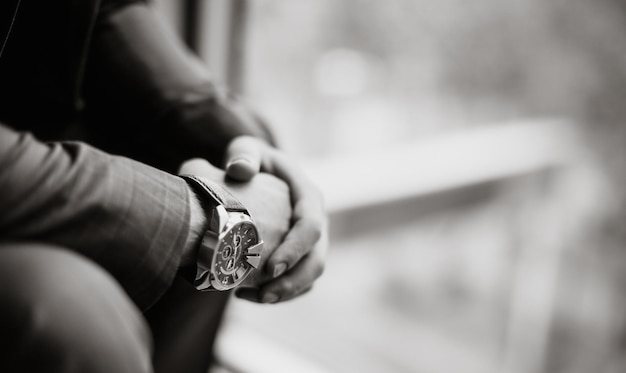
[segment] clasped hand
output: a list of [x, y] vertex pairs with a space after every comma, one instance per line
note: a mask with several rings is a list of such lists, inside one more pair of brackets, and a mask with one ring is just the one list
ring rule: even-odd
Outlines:
[[180, 174], [194, 174], [223, 183], [247, 207], [260, 230], [261, 235], [265, 243], [260, 267], [234, 292], [238, 297], [260, 303], [272, 303], [289, 300], [306, 292], [312, 288], [314, 281], [322, 274], [328, 244], [327, 233], [327, 221], [321, 195], [315, 186], [285, 154], [256, 138], [244, 136], [234, 139], [229, 145], [226, 156], [226, 172], [201, 159], [195, 159], [185, 162], [180, 169]]

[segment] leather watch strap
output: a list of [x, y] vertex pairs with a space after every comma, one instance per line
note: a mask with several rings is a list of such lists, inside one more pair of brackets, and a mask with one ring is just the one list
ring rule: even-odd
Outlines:
[[220, 185], [208, 179], [195, 176], [196, 175], [181, 175], [181, 177], [199, 187], [210, 195], [214, 199], [216, 204], [223, 205], [227, 211], [235, 211], [247, 213], [247, 210], [243, 204], [230, 193]]

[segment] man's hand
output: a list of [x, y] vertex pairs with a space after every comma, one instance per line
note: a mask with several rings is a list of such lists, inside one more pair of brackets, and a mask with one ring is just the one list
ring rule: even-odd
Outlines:
[[313, 283], [323, 272], [325, 257], [328, 245], [327, 228], [327, 219], [323, 204], [323, 199], [317, 188], [291, 159], [283, 153], [258, 139], [246, 136], [242, 136], [234, 139], [229, 145], [226, 156], [226, 173], [231, 179], [241, 181], [256, 180], [256, 178], [265, 175], [261, 171], [272, 174], [283, 180], [289, 185], [291, 201], [293, 208], [293, 215], [289, 231], [281, 245], [272, 253], [265, 268], [273, 279], [264, 284], [259, 290], [251, 289], [239, 289], [236, 293], [239, 297], [258, 302], [275, 302], [288, 300], [306, 292], [312, 287]]
[[[265, 282], [271, 279], [262, 269], [266, 267], [267, 261], [271, 255], [282, 242], [289, 229], [291, 218], [291, 207], [288, 186], [281, 180], [269, 174], [260, 174], [251, 181], [246, 183], [227, 181], [224, 171], [215, 167], [205, 160], [201, 159], [193, 159], [183, 163], [179, 171], [180, 174], [191, 174], [207, 178], [222, 184], [246, 206], [260, 231], [260, 235], [264, 242], [264, 248], [262, 254], [261, 270], [254, 271], [244, 282], [241, 286], [257, 289]], [[281, 297], [286, 294], [278, 293]]]

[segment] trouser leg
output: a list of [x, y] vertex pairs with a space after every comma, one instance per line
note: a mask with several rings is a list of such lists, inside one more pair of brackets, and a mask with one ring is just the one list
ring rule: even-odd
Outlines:
[[188, 373], [206, 373], [212, 361], [212, 350], [214, 341], [229, 297], [229, 293], [213, 292], [199, 292], [184, 280], [177, 278], [171, 287], [165, 294], [146, 314], [146, 318], [151, 327], [154, 338], [154, 368], [157, 373], [183, 372]]
[[74, 372], [97, 373], [152, 372], [152, 366], [150, 354], [151, 344], [150, 332], [140, 312], [113, 278], [99, 266], [79, 255], [63, 249], [35, 243], [5, 244], [0, 244], [0, 372]]

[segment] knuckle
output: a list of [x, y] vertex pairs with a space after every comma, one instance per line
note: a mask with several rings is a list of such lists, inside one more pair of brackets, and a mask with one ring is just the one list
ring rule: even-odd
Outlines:
[[292, 281], [284, 281], [281, 285], [281, 293], [283, 293], [285, 295], [289, 295], [293, 294], [296, 290], [297, 287], [296, 286]]
[[188, 160], [184, 163], [184, 167], [185, 166], [192, 169], [196, 171], [201, 169], [207, 166], [209, 162], [204, 159], [200, 158], [193, 158]]
[[322, 232], [323, 223], [321, 219], [311, 218], [303, 218], [301, 221], [302, 226], [308, 233], [311, 239], [312, 243], [317, 242], [321, 238]]
[[255, 140], [253, 137], [246, 135], [241, 135], [236, 137], [231, 141], [231, 145], [234, 144], [247, 148], [247, 147], [255, 145]]
[[286, 254], [285, 252], [284, 260], [289, 264], [288, 267], [291, 268], [295, 265], [304, 254], [303, 253], [304, 250], [302, 245], [296, 245], [293, 250], [289, 250]]
[[289, 236], [289, 243], [283, 246], [279, 254], [278, 251], [273, 259], [277, 263], [281, 261], [285, 261], [289, 263], [291, 268], [296, 263], [304, 256], [310, 251], [308, 245], [304, 243], [300, 237], [296, 237], [292, 235], [293, 236]]
[[312, 285], [306, 288], [301, 291], [300, 292], [298, 295], [303, 295], [311, 291], [313, 287]]
[[314, 278], [318, 278], [323, 274], [325, 270], [325, 266], [324, 262], [319, 262], [315, 264], [314, 264], [313, 268], [312, 272], [313, 271]]
[[324, 209], [325, 200], [325, 196], [321, 189], [311, 181], [309, 181], [306, 186], [306, 194], [310, 201], [312, 203]]
[[267, 264], [268, 268], [274, 268], [279, 265], [283, 263], [287, 264], [287, 269], [291, 268], [295, 263], [293, 258], [294, 256], [292, 250], [288, 250], [282, 247], [280, 249], [273, 253]]
[[323, 193], [317, 186], [313, 186], [313, 192], [316, 198], [320, 203], [323, 206], [325, 203], [325, 197]]
[[307, 255], [311, 250], [312, 246], [308, 245], [303, 242], [299, 242], [295, 247], [295, 250], [291, 254], [291, 258], [294, 263], [298, 261], [303, 257]]
[[322, 225], [321, 223], [313, 226], [311, 230], [311, 237], [313, 242], [315, 242], [319, 241], [322, 235]]

